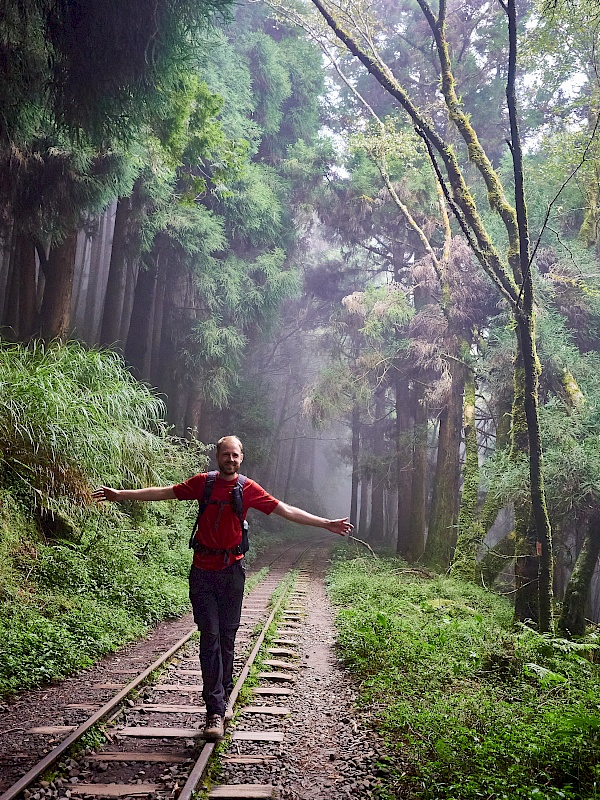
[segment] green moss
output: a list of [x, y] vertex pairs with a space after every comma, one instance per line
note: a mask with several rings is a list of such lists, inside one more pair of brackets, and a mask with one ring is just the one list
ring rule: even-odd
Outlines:
[[475, 382], [471, 374], [465, 385], [464, 404], [465, 460], [463, 471], [463, 485], [458, 525], [458, 537], [454, 557], [451, 568], [451, 576], [475, 581], [477, 551], [483, 539], [484, 532], [477, 517], [478, 494], [479, 484], [479, 465], [477, 435], [475, 423]]

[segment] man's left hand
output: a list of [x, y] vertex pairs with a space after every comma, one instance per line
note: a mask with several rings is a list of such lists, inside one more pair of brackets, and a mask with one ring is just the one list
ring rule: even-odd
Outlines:
[[344, 536], [352, 531], [354, 527], [349, 521], [349, 518], [342, 518], [344, 519], [330, 520], [324, 527], [331, 532]]

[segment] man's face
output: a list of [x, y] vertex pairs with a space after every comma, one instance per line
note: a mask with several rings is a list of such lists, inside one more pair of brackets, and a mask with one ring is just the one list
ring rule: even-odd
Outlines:
[[243, 459], [243, 454], [239, 445], [235, 440], [230, 440], [226, 439], [221, 445], [216, 454], [216, 460], [221, 474], [225, 476], [233, 476], [238, 472]]

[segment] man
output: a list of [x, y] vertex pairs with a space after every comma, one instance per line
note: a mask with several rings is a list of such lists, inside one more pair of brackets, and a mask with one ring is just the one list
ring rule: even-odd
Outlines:
[[[332, 520], [323, 518], [277, 500], [254, 481], [246, 478], [242, 491], [242, 508], [239, 517], [234, 508], [240, 502], [233, 497], [244, 455], [241, 441], [236, 436], [225, 436], [217, 442], [216, 455], [218, 470], [206, 508], [199, 518], [194, 540], [194, 555], [190, 575], [190, 595], [195, 621], [200, 631], [200, 659], [203, 682], [203, 697], [206, 707], [205, 740], [216, 740], [223, 736], [228, 699], [233, 687], [233, 666], [235, 638], [240, 621], [245, 578], [241, 548], [242, 523], [249, 508], [255, 508], [266, 514], [274, 513], [297, 524], [323, 528], [340, 535], [345, 535], [353, 529], [347, 518]], [[118, 490], [103, 486], [92, 494], [97, 501], [137, 500], [142, 501], [169, 500], [203, 500], [208, 473], [200, 473], [178, 485], [131, 490]]]

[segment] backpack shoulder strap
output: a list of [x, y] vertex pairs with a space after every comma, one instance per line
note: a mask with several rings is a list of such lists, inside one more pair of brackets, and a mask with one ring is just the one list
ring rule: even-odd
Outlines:
[[215, 470], [208, 472], [202, 497], [199, 501], [198, 519], [202, 516], [210, 500], [218, 472]]
[[210, 501], [211, 496], [217, 474], [217, 471], [211, 471], [207, 474], [207, 478], [201, 499], [199, 501], [198, 513], [193, 527], [189, 543], [189, 547], [193, 549], [196, 533], [198, 529], [200, 519]]
[[232, 492], [232, 504], [234, 512], [242, 524], [244, 520], [243, 497], [243, 489], [247, 479], [246, 475], [238, 474], [238, 478]]

